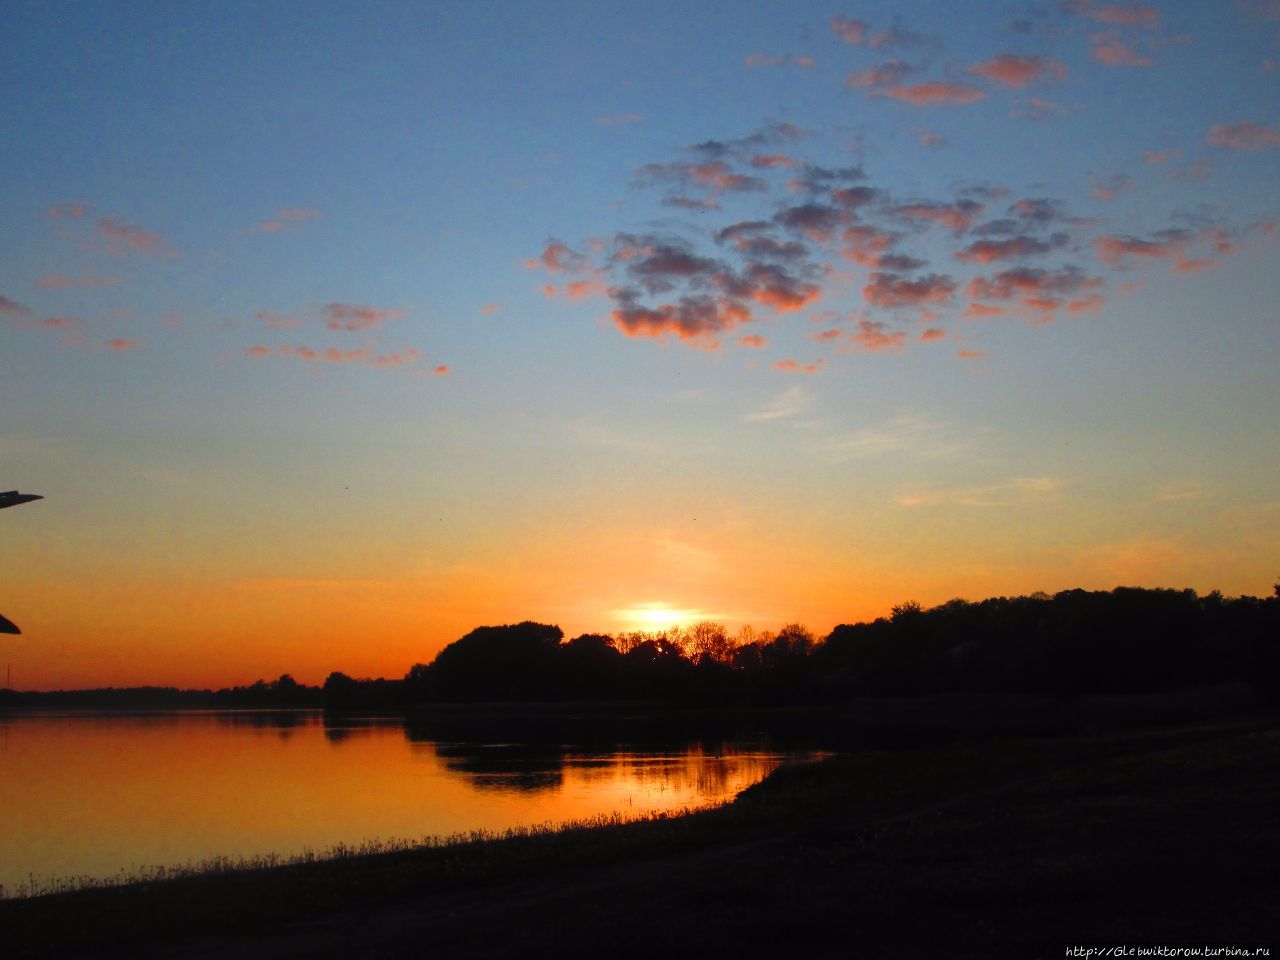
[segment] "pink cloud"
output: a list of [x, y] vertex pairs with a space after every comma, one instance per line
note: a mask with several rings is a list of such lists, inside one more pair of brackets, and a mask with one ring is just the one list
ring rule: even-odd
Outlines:
[[986, 92], [972, 85], [951, 81], [936, 81], [910, 85], [896, 85], [884, 89], [877, 94], [906, 102], [918, 106], [929, 106], [941, 104], [970, 104], [987, 98]]
[[1161, 14], [1157, 8], [1133, 2], [1121, 4], [1109, 4], [1095, 7], [1090, 0], [1075, 0], [1067, 6], [1074, 12], [1099, 22], [1122, 26], [1132, 26], [1155, 27], [1160, 24]]
[[432, 371], [435, 376], [445, 376], [451, 374], [451, 367], [446, 364], [441, 364], [434, 367]]
[[20, 303], [0, 295], [0, 315], [6, 315], [12, 317], [29, 317], [32, 313], [31, 309]]
[[1065, 244], [1067, 239], [1064, 234], [1057, 234], [1048, 240], [1041, 240], [1033, 237], [1020, 235], [1001, 240], [978, 240], [953, 254], [955, 259], [965, 262], [985, 264], [1001, 260], [1015, 259], [1047, 253]]
[[1133, 66], [1138, 67], [1151, 65], [1154, 61], [1137, 53], [1127, 44], [1114, 34], [1099, 33], [1091, 35], [1090, 39], [1093, 46], [1093, 58], [1099, 62], [1113, 66]]
[[1093, 293], [1079, 299], [1067, 302], [1066, 309], [1071, 313], [1088, 313], [1098, 311], [1105, 304], [1105, 299], [1101, 294]]
[[863, 289], [864, 298], [873, 305], [886, 308], [922, 305], [928, 303], [943, 303], [950, 300], [957, 284], [952, 279], [943, 275], [931, 274], [913, 280], [893, 273], [876, 272], [871, 274], [870, 281]]
[[796, 166], [796, 161], [789, 156], [782, 154], [757, 154], [752, 157], [751, 162], [752, 167], [763, 169], [784, 168], [792, 168]]
[[402, 317], [403, 312], [395, 310], [383, 310], [371, 307], [339, 303], [331, 303], [324, 307], [322, 311], [328, 329], [354, 331], [379, 326], [384, 320]]
[[538, 258], [524, 260], [525, 266], [530, 269], [544, 268], [551, 273], [564, 272], [577, 272], [585, 267], [586, 259], [582, 254], [575, 251], [562, 242], [553, 239], [548, 241]]
[[1280, 145], [1280, 132], [1270, 129], [1249, 121], [1231, 125], [1217, 124], [1212, 126], [1206, 137], [1207, 144], [1238, 150], [1252, 150], [1263, 149]]
[[414, 364], [422, 359], [422, 354], [416, 348], [410, 347], [402, 351], [378, 355], [370, 357], [368, 361], [369, 365], [376, 368], [391, 368]]
[[847, 75], [844, 82], [846, 87], [853, 88], [875, 88], [897, 84], [915, 72], [915, 68], [910, 64], [904, 61], [895, 59], [865, 70], [855, 72]]
[[899, 350], [908, 335], [905, 331], [886, 333], [885, 323], [863, 319], [858, 321], [858, 331], [850, 335], [850, 339], [864, 352], [874, 352], [882, 350]]
[[118, 352], [142, 348], [143, 344], [136, 340], [120, 338], [106, 340], [104, 345], [109, 351]]
[[1063, 80], [1067, 75], [1067, 68], [1059, 61], [1052, 58], [1040, 57], [1027, 57], [1010, 54], [1002, 54], [972, 66], [968, 72], [985, 78], [990, 81], [1013, 87], [1023, 87], [1034, 81], [1041, 80]]
[[971, 350], [961, 350], [956, 352], [956, 357], [963, 360], [978, 360], [987, 358], [987, 354], [983, 351]]
[[1028, 301], [1040, 300], [1095, 289], [1103, 285], [1100, 279], [1088, 277], [1072, 266], [1056, 272], [1038, 268], [1017, 267], [999, 272], [990, 279], [977, 277], [971, 280], [967, 292], [970, 300], [1006, 300], [1018, 298], [1028, 305], [1040, 309], [1044, 307]]
[[844, 332], [838, 328], [831, 328], [824, 331], [813, 333], [807, 335], [808, 339], [817, 342], [829, 341], [841, 338]]
[[313, 208], [291, 207], [277, 210], [273, 218], [259, 222], [252, 228], [254, 231], [272, 233], [280, 231], [287, 225], [291, 223], [299, 223], [317, 219], [323, 215], [321, 211]]
[[1006, 311], [1000, 307], [984, 304], [976, 301], [970, 303], [964, 312], [964, 316], [969, 319], [973, 319], [999, 316], [1003, 316]]
[[563, 285], [563, 295], [570, 300], [581, 300], [592, 296], [603, 295], [606, 289], [604, 284], [600, 279], [589, 279], [570, 282]]
[[93, 208], [86, 204], [74, 202], [66, 202], [56, 204], [48, 209], [47, 213], [50, 217], [57, 218], [83, 219], [91, 213]]
[[736, 341], [743, 347], [758, 349], [767, 346], [768, 341], [765, 337], [758, 335], [743, 335]]
[[254, 316], [265, 324], [266, 329], [287, 329], [296, 328], [301, 325], [300, 318], [270, 311], [258, 311]]
[[1094, 199], [1109, 200], [1120, 194], [1133, 189], [1134, 181], [1125, 174], [1116, 174], [1093, 182], [1091, 194]]
[[501, 308], [501, 304], [494, 302], [483, 305], [478, 312], [482, 315], [493, 315], [498, 313]]
[[718, 335], [750, 320], [750, 310], [742, 304], [725, 297], [713, 297], [704, 295], [683, 297], [675, 304], [665, 304], [652, 308], [641, 305], [634, 292], [623, 289], [613, 295], [618, 305], [612, 312], [611, 317], [620, 330], [628, 337], [662, 339], [673, 336], [691, 346], [715, 349], [719, 346]]
[[734, 173], [725, 162], [718, 161], [691, 165], [688, 170], [695, 182], [718, 192], [731, 191], [746, 191], [759, 189], [761, 182], [750, 176]]
[[267, 357], [271, 355], [272, 350], [269, 346], [261, 345], [256, 345], [248, 348], [245, 352], [247, 357], [256, 358]]
[[83, 321], [77, 318], [69, 317], [46, 317], [39, 321], [40, 325], [48, 328], [57, 329], [64, 329], [83, 325]]
[[1068, 108], [1058, 103], [1042, 98], [1031, 97], [1019, 102], [1018, 106], [1011, 110], [1011, 116], [1036, 122], [1042, 122], [1052, 117], [1068, 112]]
[[789, 358], [777, 361], [773, 365], [774, 369], [783, 372], [788, 372], [808, 374], [817, 374], [825, 363], [825, 357], [811, 363], [802, 363]]
[[1174, 266], [1175, 271], [1181, 273], [1187, 273], [1198, 272], [1213, 269], [1221, 266], [1223, 260], [1213, 259], [1180, 259]]
[[1095, 239], [1095, 247], [1098, 259], [1110, 267], [1123, 267], [1130, 257], [1150, 259], [1169, 258], [1181, 258], [1187, 239], [1179, 233], [1169, 238], [1162, 240], [1148, 240], [1130, 236], [1103, 235]]
[[919, 144], [926, 149], [934, 149], [946, 146], [950, 142], [940, 134], [926, 130], [920, 132], [918, 140]]
[[983, 205], [971, 200], [963, 200], [952, 204], [936, 203], [918, 203], [902, 205], [893, 208], [893, 213], [909, 219], [934, 222], [947, 227], [958, 234], [970, 228], [983, 213], [984, 209]]
[[870, 27], [864, 20], [848, 19], [838, 15], [833, 17], [831, 24], [831, 29], [833, 33], [846, 43], [853, 45], [859, 45], [865, 43]]
[[845, 245], [841, 250], [842, 256], [856, 263], [873, 269], [879, 266], [882, 259], [901, 238], [900, 234], [863, 224], [859, 224], [845, 229], [842, 234], [842, 239]]
[[161, 236], [114, 216], [106, 216], [99, 219], [96, 224], [99, 232], [106, 240], [108, 251], [115, 253], [126, 251], [156, 255], [166, 257], [174, 257], [178, 255]]
[[944, 339], [947, 335], [945, 330], [938, 328], [928, 328], [921, 333], [919, 339], [924, 342], [930, 342]]

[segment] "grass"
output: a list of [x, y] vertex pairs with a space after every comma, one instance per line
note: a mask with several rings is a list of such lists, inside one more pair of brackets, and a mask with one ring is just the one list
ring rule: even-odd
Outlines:
[[625, 823], [613, 818], [562, 827], [470, 835], [426, 844], [339, 850], [335, 859], [302, 858], [285, 864], [215, 862], [209, 871], [0, 902], [0, 922], [13, 956], [419, 956], [429, 952], [447, 956], [701, 954], [780, 952], [810, 956], [1061, 956], [1072, 943], [1256, 944], [1275, 934], [1274, 904], [1280, 901], [1280, 732], [1274, 714], [1255, 714], [1142, 729], [1034, 738], [1002, 736], [908, 748], [867, 749], [807, 766], [782, 768], [723, 808]]

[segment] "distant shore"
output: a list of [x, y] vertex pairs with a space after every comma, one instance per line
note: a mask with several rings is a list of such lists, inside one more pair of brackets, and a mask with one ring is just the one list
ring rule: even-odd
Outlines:
[[1253, 944], [1274, 933], [1273, 904], [1280, 901], [1280, 835], [1273, 813], [1280, 805], [1280, 716], [1244, 702], [1240, 691], [1222, 689], [1182, 698], [1119, 698], [1075, 706], [1072, 731], [1036, 723], [1021, 731], [991, 728], [974, 702], [938, 700], [907, 724], [911, 702], [866, 704], [864, 720], [879, 710], [880, 733], [918, 729], [962, 712], [973, 718], [973, 732], [960, 736], [898, 737], [895, 750], [869, 744], [819, 764], [780, 770], [724, 808], [681, 817], [598, 825], [251, 870], [225, 869], [199, 876], [0, 903], [0, 921], [17, 956], [418, 956], [428, 947], [455, 955], [571, 954], [711, 953], [775, 943], [819, 953], [848, 949], [870, 956], [1060, 956], [1072, 942]]

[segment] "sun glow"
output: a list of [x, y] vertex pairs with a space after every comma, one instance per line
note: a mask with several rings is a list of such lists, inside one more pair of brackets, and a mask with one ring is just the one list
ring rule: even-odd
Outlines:
[[659, 601], [640, 604], [627, 608], [614, 611], [615, 618], [625, 630], [658, 631], [675, 627], [685, 627], [711, 617], [699, 610], [680, 608]]

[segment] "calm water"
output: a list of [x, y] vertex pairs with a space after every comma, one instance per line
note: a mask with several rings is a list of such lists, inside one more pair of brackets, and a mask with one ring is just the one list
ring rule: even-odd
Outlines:
[[487, 739], [448, 739], [395, 719], [326, 719], [318, 712], [271, 713], [195, 712], [156, 715], [44, 714], [0, 718], [0, 885], [14, 895], [33, 878], [107, 877], [144, 867], [185, 864], [216, 856], [289, 855], [382, 839], [398, 839], [571, 820], [616, 812], [631, 815], [727, 800], [786, 760], [803, 756], [772, 751], [760, 742], [727, 741], [679, 743], [643, 748], [616, 744], [591, 748], [562, 743], [531, 745]]

